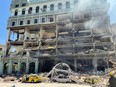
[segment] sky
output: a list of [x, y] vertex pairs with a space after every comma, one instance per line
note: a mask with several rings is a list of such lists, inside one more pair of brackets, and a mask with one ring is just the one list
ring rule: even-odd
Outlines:
[[[0, 44], [5, 44], [6, 43], [8, 31], [7, 30], [7, 24], [8, 18], [10, 15], [10, 6], [11, 0], [0, 0]], [[111, 24], [116, 23], [116, 1], [114, 0], [108, 0], [109, 3], [110, 1], [110, 7], [109, 12]]]

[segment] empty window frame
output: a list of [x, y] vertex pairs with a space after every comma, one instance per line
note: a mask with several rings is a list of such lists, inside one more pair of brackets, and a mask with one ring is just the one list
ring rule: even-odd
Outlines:
[[22, 10], [22, 15], [25, 15], [25, 10], [26, 12], [25, 8], [23, 9]]
[[40, 7], [38, 5], [36, 8], [36, 13], [40, 13], [39, 12]]
[[18, 10], [15, 10], [14, 16], [17, 16], [18, 14]]
[[58, 3], [58, 10], [62, 10], [62, 3]]
[[30, 24], [32, 22], [29, 20], [27, 20], [27, 24]]
[[34, 19], [34, 23], [37, 24], [38, 23], [38, 19]]
[[22, 3], [22, 7], [26, 6], [26, 3]]
[[13, 26], [15, 26], [15, 22], [13, 20], [12, 25]]
[[47, 10], [47, 5], [44, 5], [42, 11], [42, 12], [46, 12]]
[[46, 18], [42, 17], [41, 19], [42, 23], [45, 23], [46, 22]]
[[28, 14], [32, 14], [32, 9], [34, 8], [30, 7], [28, 10]]
[[54, 11], [54, 4], [51, 4], [50, 7], [50, 11]]
[[49, 22], [54, 22], [54, 17], [52, 16], [47, 17], [49, 18]]
[[70, 9], [70, 2], [66, 2], [66, 9]]
[[16, 3], [15, 8], [19, 7], [19, 4], [17, 4]]
[[23, 21], [21, 19], [20, 24], [21, 25], [23, 25]]

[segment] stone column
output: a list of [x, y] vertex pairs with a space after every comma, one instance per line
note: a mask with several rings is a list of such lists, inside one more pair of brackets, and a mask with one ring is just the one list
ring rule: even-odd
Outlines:
[[8, 67], [9, 65], [8, 70], [8, 74], [12, 74], [12, 59], [10, 59], [9, 62]]
[[44, 34], [43, 28], [44, 27], [40, 26], [40, 41], [43, 37], [43, 32]]
[[36, 59], [35, 66], [35, 73], [38, 73], [38, 59]]
[[93, 65], [93, 73], [97, 72], [97, 60], [98, 59], [94, 58], [92, 63]]
[[3, 60], [2, 62], [0, 58], [0, 75], [4, 74], [3, 73]]
[[10, 47], [8, 43], [9, 43], [11, 32], [10, 27], [8, 30], [8, 34], [7, 41], [5, 49], [4, 56], [8, 54], [9, 48]]
[[77, 72], [77, 61], [78, 60], [74, 59], [74, 64], [75, 72]]
[[58, 41], [57, 43], [58, 39], [58, 25], [56, 23], [56, 56], [58, 53], [57, 54], [58, 51]]
[[8, 36], [7, 41], [9, 41], [11, 33], [10, 27], [8, 30]]
[[30, 72], [29, 71], [29, 61], [27, 57], [26, 68], [26, 73]]
[[18, 61], [18, 75], [20, 72], [20, 64], [21, 66], [20, 62], [20, 58]]

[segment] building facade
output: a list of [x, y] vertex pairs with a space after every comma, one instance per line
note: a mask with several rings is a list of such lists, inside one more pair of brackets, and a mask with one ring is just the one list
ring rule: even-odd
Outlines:
[[109, 4], [106, 0], [71, 0], [12, 0], [10, 11], [11, 11], [11, 16], [9, 17], [8, 24], [8, 32], [9, 30], [8, 36], [6, 52], [5, 58], [2, 58], [0, 64], [1, 69], [0, 74], [25, 73], [32, 73], [49, 72], [56, 63], [62, 62], [67, 63], [71, 68], [73, 70], [76, 72], [83, 71], [81, 72], [88, 71], [94, 71], [100, 70], [104, 71], [109, 67], [108, 65], [108, 61], [109, 59], [114, 57], [115, 50], [114, 49], [114, 44], [112, 40], [112, 36], [110, 28], [110, 22], [108, 14]]

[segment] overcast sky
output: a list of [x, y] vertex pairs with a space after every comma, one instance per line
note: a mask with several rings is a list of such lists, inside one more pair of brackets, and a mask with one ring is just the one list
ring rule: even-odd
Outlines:
[[[10, 7], [10, 4], [11, 0], [0, 0], [0, 44], [5, 44], [6, 43], [7, 35], [8, 31], [7, 33], [7, 22], [9, 15], [10, 17], [10, 11], [9, 13], [10, 9], [9, 11]], [[116, 0], [108, 0], [110, 3], [110, 7], [109, 12], [111, 24], [116, 23]]]

